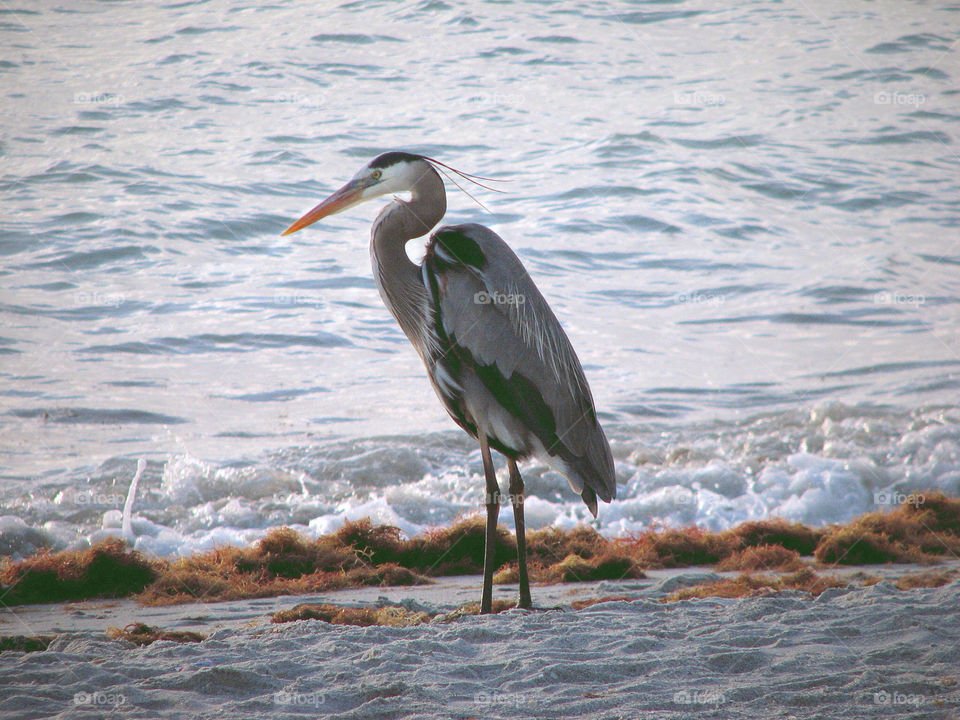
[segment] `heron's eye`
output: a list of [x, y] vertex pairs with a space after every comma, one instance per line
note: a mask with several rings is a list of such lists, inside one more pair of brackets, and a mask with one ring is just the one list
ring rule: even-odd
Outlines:
[[380, 179], [382, 175], [382, 171], [378, 169], [373, 171], [371, 175], [374, 180], [378, 180]]

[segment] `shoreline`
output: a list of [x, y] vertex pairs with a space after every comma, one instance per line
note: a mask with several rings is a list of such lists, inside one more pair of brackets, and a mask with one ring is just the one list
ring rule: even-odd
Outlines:
[[[285, 527], [271, 529], [260, 541], [247, 547], [221, 546], [208, 552], [174, 560], [146, 556], [118, 538], [107, 539], [82, 550], [43, 552], [20, 561], [0, 560], [0, 596], [5, 607], [100, 598], [134, 597], [145, 606], [310, 594], [347, 588], [425, 585], [443, 577], [474, 574], [482, 571], [485, 545], [484, 518], [474, 514], [449, 525], [407, 539], [397, 527], [373, 524], [369, 519], [348, 522], [333, 533], [310, 538]], [[652, 569], [703, 566], [746, 573], [788, 571], [809, 576], [822, 569], [844, 566], [915, 563], [936, 566], [960, 556], [960, 499], [930, 491], [922, 504], [904, 503], [889, 512], [870, 512], [842, 525], [812, 528], [778, 519], [746, 522], [722, 532], [709, 532], [696, 527], [647, 531], [641, 535], [609, 539], [585, 524], [566, 531], [552, 527], [526, 532], [531, 583], [639, 579]], [[499, 525], [494, 557], [495, 585], [517, 582], [515, 536]]]
[[[132, 598], [94, 599], [66, 602], [5, 607], [0, 614], [0, 637], [106, 632], [109, 627], [122, 627], [139, 622], [167, 631], [189, 631], [209, 634], [271, 625], [272, 614], [301, 605], [331, 604], [349, 608], [396, 606], [415, 611], [449, 613], [479, 600], [482, 575], [463, 575], [434, 578], [430, 584], [407, 586], [374, 586], [346, 588], [324, 592], [218, 601], [202, 601], [164, 605], [145, 605]], [[720, 571], [708, 566], [648, 570], [645, 578], [542, 584], [533, 584], [534, 613], [555, 610], [570, 611], [574, 602], [587, 602], [612, 598], [625, 601], [683, 602], [687, 599], [668, 599], [679, 590], [699, 587], [722, 580], [733, 580], [744, 575], [737, 571]], [[938, 587], [955, 586], [960, 595], [960, 558], [934, 567], [912, 564], [842, 566], [820, 569], [831, 577], [847, 581], [850, 585], [835, 590], [854, 591], [885, 581], [892, 586], [897, 579], [936, 571], [952, 576], [952, 580]], [[516, 601], [517, 584], [494, 584], [494, 601]], [[789, 589], [769, 594], [792, 595], [814, 601], [819, 596]], [[772, 571], [762, 574], [768, 577], [783, 577], [789, 573]], [[757, 598], [766, 594], [762, 592], [751, 595]]]

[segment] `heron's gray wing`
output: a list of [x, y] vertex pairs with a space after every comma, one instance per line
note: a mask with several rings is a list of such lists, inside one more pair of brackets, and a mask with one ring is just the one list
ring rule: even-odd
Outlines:
[[549, 455], [559, 457], [584, 488], [584, 500], [595, 510], [594, 492], [607, 502], [615, 496], [615, 476], [609, 446], [597, 419], [591, 393], [579, 361], [561, 325], [513, 251], [492, 230], [476, 224], [442, 227], [433, 234], [423, 265], [424, 282], [430, 295], [442, 352], [452, 361], [450, 371], [455, 374], [469, 367], [501, 405], [536, 435]]

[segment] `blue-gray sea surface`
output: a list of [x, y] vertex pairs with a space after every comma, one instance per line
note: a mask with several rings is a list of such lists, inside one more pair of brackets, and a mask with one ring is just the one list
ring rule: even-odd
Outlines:
[[[563, 323], [583, 363], [617, 460], [620, 500], [602, 508], [597, 526], [611, 534], [693, 522], [716, 528], [774, 514], [814, 524], [839, 521], [932, 487], [960, 494], [960, 46], [960, 5], [910, 2], [489, 2], [251, 3], [228, 1], [169, 3], [5, 3], [0, 10], [0, 193], [0, 517], [0, 554], [21, 555], [44, 543], [61, 547], [119, 531], [121, 509], [138, 457], [149, 461], [133, 509], [133, 529], [142, 548], [166, 554], [254, 539], [275, 524], [321, 533], [362, 514], [416, 532], [479, 508], [483, 499], [476, 446], [451, 423], [430, 389], [420, 362], [377, 295], [369, 267], [368, 232], [379, 203], [364, 204], [287, 238], [279, 232], [381, 151], [420, 151], [469, 172], [502, 180], [503, 195], [469, 186], [488, 212], [450, 184], [447, 221], [489, 224], [515, 249]], [[588, 517], [586, 509], [559, 476], [536, 463], [526, 465], [529, 524], [569, 526]]]

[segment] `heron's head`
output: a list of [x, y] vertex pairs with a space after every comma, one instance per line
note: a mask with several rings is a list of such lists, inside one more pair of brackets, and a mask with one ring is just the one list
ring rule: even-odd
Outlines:
[[429, 160], [422, 156], [404, 152], [393, 151], [382, 154], [365, 165], [350, 181], [287, 228], [281, 235], [288, 235], [312, 224], [325, 217], [343, 211], [360, 203], [387, 194], [408, 191], [416, 192], [417, 185], [430, 175], [438, 177]]

